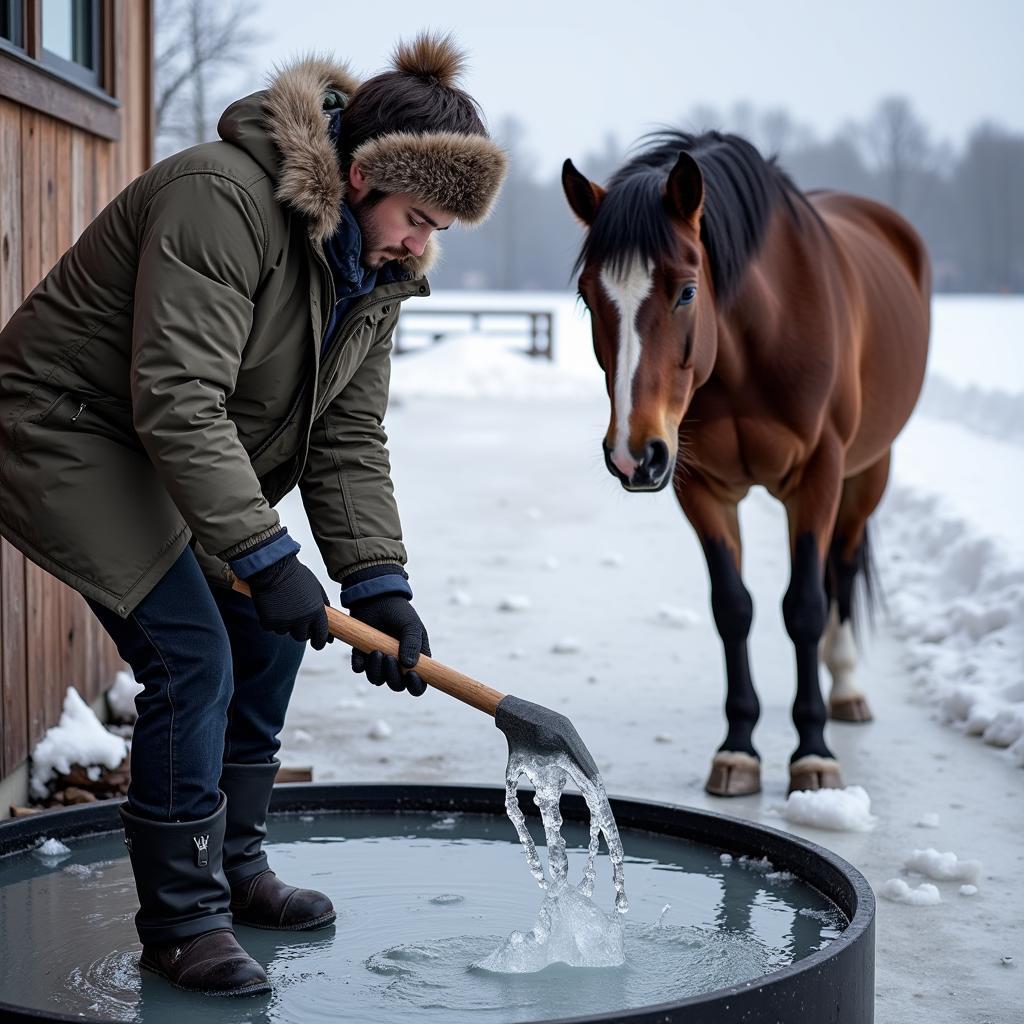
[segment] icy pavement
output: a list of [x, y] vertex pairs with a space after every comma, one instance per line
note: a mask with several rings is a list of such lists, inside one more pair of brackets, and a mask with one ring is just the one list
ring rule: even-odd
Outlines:
[[[712, 754], [724, 733], [721, 650], [708, 613], [706, 573], [697, 542], [670, 495], [626, 495], [606, 472], [598, 446], [606, 410], [601, 400], [520, 401], [412, 399], [393, 408], [388, 421], [395, 477], [410, 554], [411, 581], [437, 657], [497, 688], [567, 713], [596, 757], [610, 792], [707, 808], [789, 829], [833, 849], [861, 869], [878, 892], [916, 850], [927, 845], [984, 863], [976, 897], [961, 899], [953, 882], [939, 882], [942, 904], [922, 907], [878, 901], [877, 1021], [992, 1022], [1017, 1019], [1022, 976], [1002, 959], [1023, 957], [1021, 877], [1024, 866], [1024, 773], [1004, 755], [931, 720], [902, 666], [903, 646], [883, 628], [873, 636], [861, 672], [877, 721], [867, 726], [834, 724], [829, 735], [850, 784], [864, 786], [879, 822], [872, 832], [826, 832], [785, 822], [771, 810], [785, 801], [786, 765], [796, 739], [788, 715], [793, 693], [793, 654], [781, 621], [780, 604], [788, 572], [783, 511], [763, 492], [754, 492], [742, 508], [747, 579], [757, 604], [750, 657], [764, 712], [755, 738], [764, 759], [764, 793], [730, 801], [711, 799], [702, 788]], [[335, 645], [306, 657], [284, 732], [283, 763], [314, 765], [316, 780], [503, 783], [505, 737], [482, 714], [433, 691], [418, 699], [373, 687], [350, 672], [344, 650]], [[281, 508], [308, 561], [322, 571], [297, 499]], [[530, 603], [512, 615], [497, 610], [508, 594], [527, 595]], [[569, 635], [579, 646], [562, 655], [551, 653]]]

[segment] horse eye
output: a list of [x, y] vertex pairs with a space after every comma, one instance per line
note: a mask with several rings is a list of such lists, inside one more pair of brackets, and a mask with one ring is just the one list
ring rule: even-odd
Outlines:
[[683, 289], [677, 302], [677, 306], [681, 306], [690, 304], [696, 296], [697, 288], [695, 285], [686, 285]]

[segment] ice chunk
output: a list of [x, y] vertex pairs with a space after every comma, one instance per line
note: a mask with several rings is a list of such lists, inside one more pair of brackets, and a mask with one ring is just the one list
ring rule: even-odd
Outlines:
[[955, 853], [948, 851], [944, 853], [932, 848], [921, 850], [914, 850], [911, 856], [904, 863], [904, 870], [913, 871], [935, 880], [948, 881], [960, 881], [968, 883], [976, 883], [980, 876], [982, 866], [979, 860], [960, 860]]
[[958, 891], [961, 896], [972, 896], [976, 895], [978, 891], [978, 887], [972, 884], [964, 884], [959, 887]]
[[102, 724], [74, 687], [69, 686], [58, 725], [49, 729], [32, 753], [32, 768], [31, 787], [33, 795], [40, 799], [47, 797], [47, 784], [58, 775], [65, 774], [76, 764], [84, 767], [101, 766], [112, 770], [122, 763], [128, 752], [126, 740], [109, 732]]
[[72, 852], [67, 846], [55, 838], [45, 838], [36, 848], [36, 852], [45, 857], [56, 857], [68, 855]]
[[719, 858], [721, 863], [724, 865], [731, 865], [733, 862], [733, 856], [728, 853], [722, 853]]
[[867, 831], [873, 829], [878, 820], [870, 813], [871, 803], [868, 793], [861, 786], [850, 786], [843, 789], [824, 789], [812, 791], [796, 791], [790, 794], [781, 810], [782, 815], [788, 822], [824, 829], [839, 831]]
[[519, 594], [513, 594], [502, 598], [498, 605], [498, 610], [504, 612], [518, 612], [528, 610], [531, 606], [531, 601], [528, 596]]
[[891, 901], [916, 906], [933, 906], [941, 903], [941, 897], [937, 887], [929, 883], [922, 883], [915, 888], [911, 888], [903, 879], [894, 878], [886, 881], [880, 891], [880, 895]]
[[308, 732], [300, 728], [297, 728], [292, 731], [292, 736], [293, 742], [303, 744], [309, 743], [313, 740], [313, 736]]
[[549, 555], [544, 559], [542, 564], [544, 569], [551, 572], [556, 571], [559, 567], [560, 563], [557, 557]]
[[616, 552], [609, 552], [601, 557], [600, 564], [605, 567], [612, 568], [621, 567], [624, 563], [624, 559], [622, 555]]
[[472, 599], [469, 593], [464, 590], [456, 590], [449, 596], [449, 603], [455, 606], [466, 607], [472, 604]]
[[936, 813], [929, 812], [921, 815], [915, 823], [917, 827], [934, 829], [940, 827], [940, 816]]
[[625, 963], [623, 943], [624, 929], [620, 915], [605, 913], [587, 896], [571, 885], [565, 885], [545, 898], [536, 925], [529, 933], [513, 932], [502, 946], [474, 966], [497, 973], [525, 974], [537, 972], [555, 963], [563, 963], [576, 967], [617, 967]]

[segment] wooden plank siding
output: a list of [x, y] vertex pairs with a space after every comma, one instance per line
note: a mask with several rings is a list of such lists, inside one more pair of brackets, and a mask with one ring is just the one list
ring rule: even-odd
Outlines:
[[[120, 102], [120, 141], [110, 140], [11, 100], [0, 98], [0, 323], [1, 327], [101, 209], [151, 162], [153, 131], [152, 98], [152, 0], [114, 0], [113, 92]], [[122, 662], [83, 599], [32, 563], [6, 541], [0, 540], [0, 780], [25, 762], [33, 746], [59, 717], [68, 685], [74, 685], [86, 701], [94, 701], [110, 685]]]

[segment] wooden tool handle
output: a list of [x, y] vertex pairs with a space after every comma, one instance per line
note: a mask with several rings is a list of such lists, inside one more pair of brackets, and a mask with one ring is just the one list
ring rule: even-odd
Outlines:
[[[421, 655], [414, 669], [423, 680], [435, 688], [494, 717], [499, 702], [505, 695], [468, 676], [425, 655]], [[397, 640], [338, 610], [328, 607], [327, 612], [329, 630], [332, 635], [353, 647], [367, 653], [377, 650], [397, 657], [399, 645]], [[251, 597], [250, 587], [242, 581], [235, 579], [232, 587], [239, 592]]]

